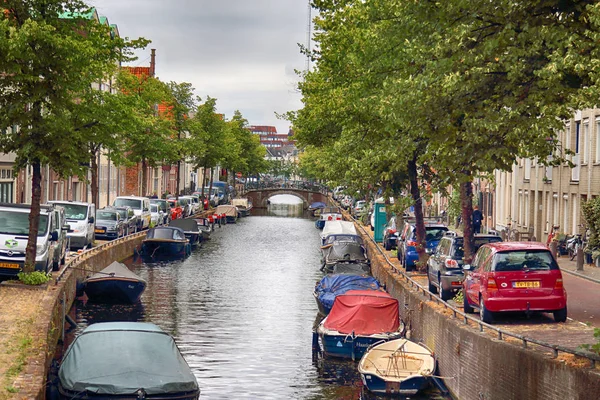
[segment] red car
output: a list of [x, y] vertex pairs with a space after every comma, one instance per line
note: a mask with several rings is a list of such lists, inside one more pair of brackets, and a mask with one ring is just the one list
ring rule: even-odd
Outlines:
[[481, 320], [487, 323], [493, 322], [494, 313], [505, 312], [552, 312], [556, 322], [564, 322], [567, 317], [567, 295], [563, 285], [562, 274], [556, 261], [549, 250], [543, 243], [529, 242], [499, 242], [482, 245], [477, 252], [471, 265], [464, 265], [465, 277], [463, 283], [464, 313], [473, 313], [475, 307], [479, 309]]
[[180, 219], [178, 218], [183, 218], [183, 211], [182, 207], [178, 203], [176, 199], [168, 199], [166, 200], [170, 203], [171, 211], [171, 220]]

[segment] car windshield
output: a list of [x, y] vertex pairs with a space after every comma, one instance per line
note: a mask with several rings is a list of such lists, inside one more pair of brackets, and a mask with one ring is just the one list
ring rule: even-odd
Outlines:
[[495, 255], [494, 264], [494, 271], [498, 272], [507, 271], [521, 271], [544, 270], [554, 270], [559, 268], [549, 250], [520, 250], [518, 251], [512, 251], [500, 252]]
[[[426, 241], [439, 241], [445, 235], [449, 228], [445, 227], [432, 227], [426, 226]], [[412, 240], [416, 240], [416, 228], [415, 230], [413, 226], [412, 236]]]
[[102, 211], [98, 211], [96, 216], [98, 220], [104, 220], [115, 221], [117, 220], [117, 216], [116, 212]]
[[158, 205], [156, 204], [151, 204], [151, 212], [154, 213], [158, 213], [159, 209], [158, 210]]
[[[29, 231], [29, 212], [22, 212], [0, 211], [0, 233], [4, 234], [21, 235], [28, 235]], [[46, 234], [48, 227], [48, 215], [40, 215], [38, 227], [38, 236], [43, 236]]]
[[[464, 243], [463, 238], [456, 238], [454, 241], [454, 253], [452, 257], [453, 258], [458, 260], [464, 258]], [[488, 243], [501, 242], [503, 238], [499, 237], [495, 237], [479, 238], [476, 237], [474, 243], [475, 246], [473, 250], [473, 254], [475, 254], [479, 248], [484, 244]]]
[[141, 210], [142, 208], [142, 201], [140, 200], [134, 199], [120, 198], [116, 198], [114, 202], [114, 206], [120, 207], [124, 206], [128, 206], [134, 209]]
[[65, 216], [67, 220], [82, 220], [86, 219], [88, 210], [88, 205], [80, 205], [64, 203], [59, 203], [59, 205], [63, 207], [65, 212]]
[[127, 217], [127, 210], [125, 209], [119, 209], [117, 210], [116, 210], [123, 219], [126, 219]]

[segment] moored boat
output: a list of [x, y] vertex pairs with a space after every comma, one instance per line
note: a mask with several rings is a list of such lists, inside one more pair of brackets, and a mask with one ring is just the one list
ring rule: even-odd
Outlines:
[[139, 300], [146, 287], [146, 281], [128, 269], [126, 265], [115, 261], [107, 267], [84, 280], [84, 285], [83, 289], [90, 301], [114, 303], [134, 303]]
[[364, 275], [371, 275], [371, 269], [369, 263], [345, 262], [338, 262], [334, 264], [327, 266], [327, 270], [334, 274]]
[[358, 370], [365, 386], [369, 391], [380, 394], [391, 394], [414, 395], [426, 387], [435, 371], [436, 365], [435, 358], [431, 350], [424, 345], [413, 342], [405, 338], [401, 338], [373, 345], [365, 352], [358, 365]]
[[184, 234], [187, 239], [192, 247], [197, 246], [201, 240], [202, 234], [195, 219], [178, 219], [170, 222], [169, 226], [173, 227], [180, 228], [184, 231]]
[[150, 259], [167, 258], [167, 259], [187, 257], [191, 252], [191, 246], [182, 229], [175, 227], [168, 226], [164, 227], [157, 227], [149, 229], [146, 237], [143, 241], [141, 247], [140, 254], [143, 258]]
[[313, 294], [316, 300], [319, 312], [324, 315], [328, 315], [334, 303], [336, 297], [345, 293], [351, 290], [382, 290], [380, 284], [374, 277], [370, 277], [357, 275], [326, 275], [316, 284]]
[[326, 207], [321, 209], [321, 213], [319, 219], [315, 222], [315, 226], [319, 229], [323, 229], [327, 221], [339, 221], [343, 219], [342, 210], [338, 207]]
[[349, 221], [336, 220], [332, 220], [326, 222], [320, 235], [321, 239], [321, 245], [325, 245], [327, 237], [330, 235], [351, 235], [358, 236], [356, 229], [353, 222]]
[[237, 207], [232, 205], [226, 204], [222, 205], [220, 205], [216, 207], [215, 213], [219, 215], [224, 215], [225, 218], [223, 219], [221, 223], [234, 223], [237, 221], [238, 215], [238, 211]]
[[361, 358], [368, 347], [379, 341], [397, 339], [404, 336], [404, 325], [399, 318], [399, 312], [398, 301], [387, 293], [382, 291], [351, 290], [335, 298], [334, 304], [330, 312], [318, 326], [317, 331], [320, 351], [327, 356], [357, 360]]
[[56, 384], [60, 399], [112, 400], [121, 399], [162, 399], [195, 400], [199, 398], [200, 391], [196, 379], [171, 336], [152, 323], [130, 322], [109, 322], [90, 325], [75, 339], [66, 352], [61, 363]]
[[333, 234], [326, 237], [325, 244], [321, 247], [322, 255], [322, 267], [321, 269], [327, 272], [331, 272], [334, 265], [340, 262], [351, 263], [369, 263], [367, 251], [360, 236], [356, 235]]
[[197, 218], [193, 219], [195, 220], [202, 235], [202, 241], [205, 241], [209, 239], [213, 231], [214, 221], [213, 223], [212, 216], [210, 216], [206, 218]]
[[232, 205], [236, 206], [238, 210], [241, 217], [246, 217], [250, 215], [251, 210], [253, 207], [252, 202], [247, 198], [234, 198], [236, 199], [232, 199]]

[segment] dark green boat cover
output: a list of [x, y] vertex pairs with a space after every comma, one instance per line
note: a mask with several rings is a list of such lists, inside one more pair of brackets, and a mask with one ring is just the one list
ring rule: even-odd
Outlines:
[[141, 388], [149, 395], [199, 391], [197, 382], [188, 365], [180, 353], [173, 338], [153, 323], [127, 322], [109, 322], [90, 325], [78, 336], [68, 349], [59, 370], [60, 383], [64, 389], [78, 392], [87, 391], [94, 393], [114, 395], [133, 394]]

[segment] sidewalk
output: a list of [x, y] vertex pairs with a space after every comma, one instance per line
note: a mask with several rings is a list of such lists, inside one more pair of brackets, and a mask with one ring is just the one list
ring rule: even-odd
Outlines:
[[592, 264], [584, 264], [583, 271], [577, 271], [576, 265], [576, 261], [570, 261], [567, 255], [557, 257], [558, 263], [562, 271], [594, 282], [600, 284], [600, 268]]

